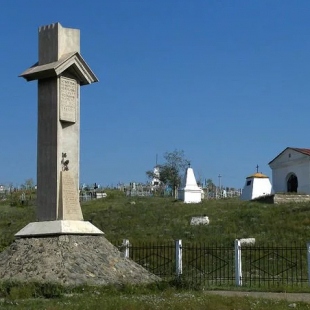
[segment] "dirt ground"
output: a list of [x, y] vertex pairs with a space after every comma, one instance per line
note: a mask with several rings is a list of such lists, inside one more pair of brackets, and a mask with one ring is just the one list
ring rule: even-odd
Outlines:
[[262, 292], [254, 292], [222, 291], [208, 291], [205, 293], [219, 295], [231, 297], [237, 296], [242, 297], [249, 297], [267, 299], [273, 299], [286, 300], [292, 302], [303, 302], [310, 303], [310, 293], [284, 293]]

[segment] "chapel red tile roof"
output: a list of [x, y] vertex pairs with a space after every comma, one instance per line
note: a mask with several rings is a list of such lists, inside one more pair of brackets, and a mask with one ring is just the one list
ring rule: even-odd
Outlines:
[[296, 151], [304, 154], [310, 156], [310, 149], [304, 148], [289, 148], [295, 150]]
[[310, 149], [306, 148], [300, 148], [288, 147], [286, 148], [272, 160], [267, 164], [270, 164], [275, 160], [284, 152], [288, 149], [290, 149], [303, 154], [309, 156], [310, 156]]

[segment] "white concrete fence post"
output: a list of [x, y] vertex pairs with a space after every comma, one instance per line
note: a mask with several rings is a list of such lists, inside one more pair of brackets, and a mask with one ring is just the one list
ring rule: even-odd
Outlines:
[[125, 258], [129, 258], [129, 248], [130, 244], [128, 239], [123, 239], [122, 246], [123, 251], [122, 251]]
[[235, 242], [235, 282], [237, 286], [242, 286], [242, 270], [241, 253], [241, 244], [240, 240], [236, 239]]
[[182, 275], [182, 240], [176, 240], [175, 243], [176, 266], [176, 276], [179, 277]]

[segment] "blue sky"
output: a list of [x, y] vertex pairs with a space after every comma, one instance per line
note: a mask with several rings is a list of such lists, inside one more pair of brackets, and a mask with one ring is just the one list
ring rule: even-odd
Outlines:
[[81, 54], [99, 79], [99, 83], [81, 87], [81, 145], [80, 182], [91, 184], [96, 182], [104, 186], [115, 185], [119, 182], [143, 182], [147, 180], [145, 171], [154, 168], [157, 153], [159, 163], [163, 162], [163, 154], [177, 149], [184, 150], [186, 158], [190, 160], [197, 179], [212, 179], [216, 184], [220, 173], [222, 186], [243, 187], [246, 176], [256, 171], [256, 164], [260, 166], [259, 170], [271, 177], [271, 171], [267, 163], [287, 147], [310, 148], [308, 133], [309, 124], [310, 76], [310, 1], [218, 0], [113, 1], [18, 1], [1, 0], [0, 16], [1, 57], [0, 96], [0, 183], [23, 184], [29, 177], [36, 181], [37, 82], [27, 82], [17, 76], [37, 61], [38, 39], [37, 35], [38, 27], [60, 21], [63, 27], [81, 29]]

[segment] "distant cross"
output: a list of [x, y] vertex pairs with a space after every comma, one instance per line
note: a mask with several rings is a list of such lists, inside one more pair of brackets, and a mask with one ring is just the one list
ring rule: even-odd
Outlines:
[[257, 164], [256, 168], [258, 174], [258, 172], [259, 166]]

